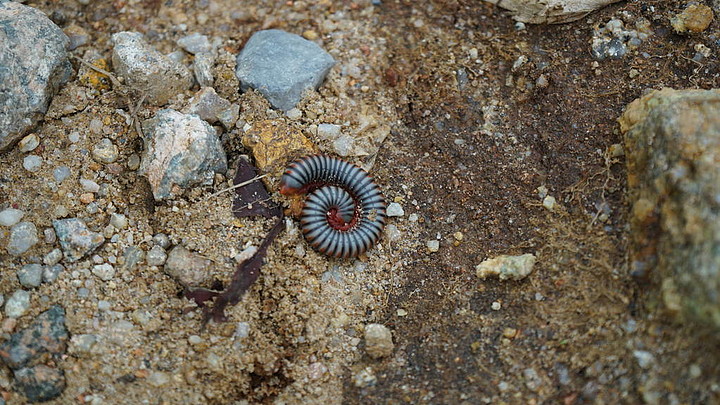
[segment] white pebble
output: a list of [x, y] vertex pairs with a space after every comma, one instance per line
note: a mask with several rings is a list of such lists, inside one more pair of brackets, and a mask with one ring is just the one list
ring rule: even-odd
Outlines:
[[554, 210], [556, 206], [556, 199], [552, 196], [547, 195], [543, 200], [543, 207], [550, 211], [554, 211]]
[[66, 166], [57, 166], [53, 171], [53, 176], [57, 183], [60, 183], [66, 179], [71, 173], [70, 169]]
[[115, 271], [114, 267], [110, 264], [104, 263], [106, 264], [101, 264], [93, 266], [92, 273], [99, 277], [102, 281], [108, 281], [112, 279], [115, 275]]
[[501, 309], [501, 303], [497, 301], [493, 301], [491, 305], [491, 309], [497, 311]]
[[5, 226], [12, 226], [16, 224], [21, 220], [25, 213], [21, 210], [13, 208], [7, 208], [0, 212], [0, 225]]
[[317, 128], [317, 134], [319, 138], [327, 140], [334, 140], [340, 136], [341, 128], [339, 125], [329, 124], [319, 124]]
[[72, 143], [76, 143], [80, 141], [80, 136], [79, 132], [75, 131], [73, 132], [71, 132], [68, 136], [68, 140]]
[[166, 261], [168, 256], [164, 248], [158, 245], [156, 245], [147, 252], [146, 257], [146, 263], [150, 266], [159, 266], [163, 265]]
[[27, 170], [31, 172], [35, 172], [39, 170], [42, 163], [42, 158], [36, 155], [29, 155], [24, 158], [23, 163], [23, 167]]
[[386, 226], [385, 231], [385, 235], [390, 242], [395, 242], [401, 239], [402, 234], [395, 224], [390, 224]]
[[439, 248], [440, 244], [438, 240], [430, 240], [426, 242], [426, 245], [429, 251], [434, 253], [435, 252], [439, 251]]
[[124, 214], [114, 213], [112, 213], [110, 219], [110, 225], [111, 225], [117, 229], [120, 230], [124, 229], [128, 226], [128, 222], [127, 218]]
[[237, 263], [242, 263], [249, 259], [257, 252], [258, 248], [255, 246], [251, 245], [235, 256], [234, 258]]
[[393, 202], [388, 205], [386, 210], [386, 214], [390, 217], [399, 217], [404, 216], [404, 210], [400, 204]]
[[415, 213], [413, 213], [408, 216], [408, 220], [411, 222], [417, 222], [419, 219], [418, 215]]

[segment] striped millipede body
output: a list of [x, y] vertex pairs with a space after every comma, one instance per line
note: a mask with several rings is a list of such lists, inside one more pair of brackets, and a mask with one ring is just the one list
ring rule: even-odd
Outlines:
[[307, 194], [300, 221], [303, 233], [309, 244], [315, 249], [329, 256], [345, 258], [355, 257], [370, 249], [379, 239], [386, 220], [386, 203], [378, 187], [371, 176], [360, 167], [342, 160], [324, 155], [312, 155], [300, 159], [290, 164], [281, 179], [280, 192], [285, 195]]

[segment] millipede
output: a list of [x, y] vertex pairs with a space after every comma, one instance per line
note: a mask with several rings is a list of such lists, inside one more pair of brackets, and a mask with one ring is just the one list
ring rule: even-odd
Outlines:
[[301, 158], [290, 164], [282, 176], [280, 184], [280, 194], [291, 195], [307, 194], [300, 218], [301, 228], [307, 242], [316, 250], [329, 256], [341, 258], [356, 257], [370, 249], [379, 239], [386, 220], [386, 204], [382, 193], [372, 177], [365, 171], [359, 167], [343, 160], [325, 155], [312, 155]]

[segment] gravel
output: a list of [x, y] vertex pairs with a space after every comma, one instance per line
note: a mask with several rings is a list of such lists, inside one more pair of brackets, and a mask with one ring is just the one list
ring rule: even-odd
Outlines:
[[43, 161], [41, 157], [36, 155], [27, 155], [23, 160], [23, 166], [27, 171], [32, 172], [37, 172], [41, 167]]
[[160, 266], [164, 264], [168, 256], [164, 249], [160, 246], [156, 245], [147, 252], [146, 257], [146, 263], [150, 266]]
[[111, 140], [107, 138], [103, 138], [95, 145], [92, 151], [92, 155], [95, 160], [101, 163], [109, 164], [115, 162], [119, 156], [119, 152], [117, 146], [113, 144]]
[[400, 217], [405, 215], [404, 210], [402, 206], [398, 203], [394, 202], [388, 205], [386, 211], [387, 216], [392, 217]]

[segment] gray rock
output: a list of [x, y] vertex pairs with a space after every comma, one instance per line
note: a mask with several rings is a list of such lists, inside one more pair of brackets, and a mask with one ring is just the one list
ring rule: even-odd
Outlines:
[[179, 245], [172, 249], [169, 253], [163, 270], [169, 275], [177, 280], [181, 284], [185, 286], [202, 286], [209, 278], [209, 274], [208, 269], [211, 263], [211, 261]]
[[7, 252], [15, 256], [19, 256], [28, 250], [38, 242], [39, 240], [36, 227], [32, 222], [20, 222], [11, 227], [9, 241], [7, 247]]
[[209, 123], [213, 124], [219, 122], [227, 129], [231, 129], [239, 117], [239, 105], [230, 103], [229, 101], [219, 96], [212, 87], [204, 87], [192, 97], [182, 112], [188, 114], [195, 114]]
[[214, 81], [212, 70], [215, 60], [213, 54], [209, 52], [202, 52], [195, 55], [192, 67], [195, 78], [200, 86], [212, 86]]
[[392, 217], [399, 217], [404, 216], [404, 210], [400, 204], [393, 202], [388, 205], [386, 211], [387, 216]]
[[70, 169], [66, 166], [57, 166], [53, 171], [53, 176], [57, 183], [60, 183], [66, 179], [71, 174]]
[[29, 155], [23, 158], [23, 166], [27, 171], [32, 172], [36, 172], [40, 169], [43, 160], [40, 156], [34, 155]]
[[318, 88], [335, 62], [333, 58], [316, 44], [297, 35], [274, 29], [257, 32], [251, 37], [237, 57], [236, 77], [241, 81], [241, 90], [245, 91], [252, 87], [264, 95], [274, 107], [286, 111], [292, 109], [301, 99], [304, 91]]
[[127, 228], [128, 224], [128, 222], [127, 218], [124, 214], [112, 213], [110, 219], [110, 225], [111, 225], [116, 229], [121, 230]]
[[631, 232], [631, 262], [634, 275], [649, 279], [661, 287], [660, 295], [667, 311], [678, 316], [680, 320], [695, 320], [720, 330], [720, 167], [717, 163], [720, 159], [720, 90], [676, 90], [667, 88], [659, 91], [654, 91], [630, 103], [619, 121], [625, 138], [625, 147], [628, 172], [628, 192], [632, 206], [630, 218]]
[[65, 353], [69, 336], [65, 324], [65, 312], [63, 308], [56, 305], [36, 317], [28, 327], [13, 334], [10, 339], [0, 345], [0, 359], [12, 369], [16, 369], [28, 366], [32, 361], [48, 354], [55, 357], [61, 356]]
[[65, 257], [66, 262], [75, 262], [93, 251], [104, 242], [104, 238], [102, 234], [90, 231], [82, 220], [75, 218], [68, 218], [53, 221], [53, 226], [55, 230]]
[[159, 110], [154, 118], [144, 121], [143, 126], [145, 148], [139, 172], [149, 180], [155, 200], [161, 200], [172, 196], [183, 189], [198, 185], [211, 185], [216, 172], [224, 173], [227, 169], [227, 161], [222, 145], [217, 137], [215, 129], [196, 115], [183, 114], [174, 110]]
[[16, 224], [21, 220], [24, 215], [24, 211], [18, 209], [12, 208], [6, 208], [0, 212], [0, 225], [5, 226], [12, 226]]
[[0, 42], [2, 49], [0, 53], [0, 151], [6, 150], [25, 135], [43, 117], [54, 94], [71, 76], [72, 70], [66, 51], [69, 40], [61, 30], [40, 11], [13, 1], [0, 1]]
[[32, 263], [22, 266], [17, 272], [17, 276], [20, 283], [23, 287], [32, 288], [38, 287], [42, 281], [42, 277], [43, 269], [41, 264], [37, 263]]
[[7, 317], [12, 318], [17, 318], [23, 316], [30, 306], [30, 292], [23, 290], [16, 290], [7, 300], [5, 307], [5, 313]]
[[212, 50], [212, 46], [209, 41], [207, 36], [198, 33], [194, 33], [178, 40], [177, 44], [181, 47], [187, 52], [193, 54], [197, 54], [203, 52], [208, 52]]
[[19, 389], [27, 398], [31, 403], [48, 401], [61, 395], [66, 386], [66, 381], [62, 369], [55, 368], [41, 364], [33, 367], [24, 368], [14, 371], [14, 377]]
[[113, 47], [112, 61], [115, 71], [126, 80], [126, 84], [144, 93], [147, 97], [148, 102], [155, 105], [163, 105], [172, 97], [190, 88], [193, 84], [191, 72], [184, 66], [173, 61], [160, 53], [147, 43], [141, 34], [136, 32], [121, 32], [112, 35]]

